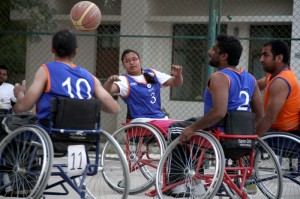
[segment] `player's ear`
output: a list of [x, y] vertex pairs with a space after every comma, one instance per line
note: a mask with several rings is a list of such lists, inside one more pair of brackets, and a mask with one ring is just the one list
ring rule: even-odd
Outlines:
[[282, 62], [283, 58], [283, 56], [284, 55], [280, 54], [276, 56], [276, 61]]
[[222, 60], [227, 60], [228, 58], [228, 53], [222, 53], [220, 56]]

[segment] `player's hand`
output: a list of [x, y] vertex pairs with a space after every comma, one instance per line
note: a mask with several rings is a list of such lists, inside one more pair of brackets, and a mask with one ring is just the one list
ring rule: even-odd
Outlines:
[[120, 80], [118, 75], [113, 75], [111, 76], [107, 79], [107, 81], [112, 83], [113, 82], [118, 81], [122, 81]]
[[182, 66], [178, 65], [172, 65], [171, 67], [171, 71], [170, 71], [172, 76], [178, 76], [182, 75]]
[[20, 93], [24, 94], [26, 90], [26, 80], [24, 80], [23, 79], [22, 84], [16, 83], [14, 87], [14, 91], [13, 89], [15, 97], [17, 98]]
[[184, 128], [182, 132], [181, 133], [180, 138], [179, 136], [179, 141], [184, 142], [188, 141], [194, 133], [195, 131], [189, 126], [185, 128]]

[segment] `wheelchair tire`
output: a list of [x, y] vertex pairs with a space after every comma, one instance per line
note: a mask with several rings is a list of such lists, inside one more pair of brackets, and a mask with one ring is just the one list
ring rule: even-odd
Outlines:
[[[185, 155], [188, 153], [182, 153], [183, 157], [178, 157], [179, 162], [171, 161], [172, 155], [176, 156], [181, 153], [177, 153], [179, 144], [179, 137], [170, 143], [159, 164], [156, 176], [156, 186], [158, 198], [163, 199], [176, 197], [203, 198], [213, 198], [221, 185], [224, 173], [225, 162], [224, 161], [225, 157], [221, 145], [215, 137], [206, 132], [196, 132], [189, 141], [188, 143], [181, 143], [181, 146], [188, 150], [190, 155]], [[195, 196], [193, 190], [193, 184], [200, 181], [204, 185], [205, 190], [202, 196]], [[172, 192], [172, 188], [179, 186], [185, 184], [187, 192], [182, 195], [177, 195]], [[175, 174], [171, 170], [168, 164], [181, 171], [176, 174], [178, 176], [174, 182], [167, 179], [167, 175], [169, 178], [171, 173]], [[180, 160], [186, 160], [184, 162]]]
[[283, 177], [283, 192], [282, 197], [286, 199], [299, 197], [300, 193], [300, 155], [299, 151], [300, 147], [300, 136], [285, 132], [267, 132], [262, 138], [273, 150], [279, 162]]
[[[124, 126], [120, 128], [112, 135], [120, 145], [124, 154], [125, 154], [129, 167], [129, 174], [131, 182], [130, 187], [129, 194], [136, 194], [141, 193], [147, 190], [154, 185], [155, 180], [155, 176], [158, 164], [165, 151], [166, 145], [165, 141], [160, 132], [156, 128], [149, 124], [143, 123], [131, 123], [131, 124]], [[106, 177], [111, 187], [116, 187], [118, 183], [110, 183], [115, 181]], [[102, 156], [105, 157], [108, 150], [104, 150]]]
[[33, 125], [30, 125], [24, 126], [18, 128], [4, 138], [0, 145], [0, 193], [5, 197], [28, 198], [40, 198], [47, 185], [48, 180], [51, 174], [52, 163], [54, 154], [51, 139], [45, 131], [37, 126]]
[[[106, 143], [103, 149], [106, 153], [100, 157], [97, 174], [93, 175], [88, 175], [85, 180], [86, 192], [86, 199], [92, 199], [96, 198], [99, 199], [103, 199], [110, 198], [110, 195], [114, 194], [113, 198], [127, 199], [128, 197], [130, 181], [129, 176], [129, 171], [127, 162], [124, 154], [121, 148], [114, 138], [108, 133], [104, 131], [101, 131], [100, 139], [101, 141], [100, 145]], [[123, 180], [124, 184], [122, 187], [112, 186], [117, 181]], [[115, 192], [120, 194], [116, 196]], [[114, 179], [115, 181], [110, 181]]]

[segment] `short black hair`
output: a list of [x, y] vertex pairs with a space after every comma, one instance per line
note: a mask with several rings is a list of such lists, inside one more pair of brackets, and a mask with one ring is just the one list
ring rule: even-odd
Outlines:
[[2, 64], [0, 64], [0, 69], [8, 71], [7, 72], [7, 76], [9, 71], [7, 66]]
[[2, 64], [0, 64], [0, 69], [2, 69], [8, 71], [8, 67]]
[[217, 38], [218, 46], [220, 50], [219, 54], [220, 53], [227, 53], [228, 55], [228, 65], [233, 66], [237, 66], [239, 63], [240, 58], [243, 50], [243, 48], [240, 42], [236, 37], [232, 36], [222, 35], [218, 35]]
[[132, 52], [133, 53], [135, 53], [138, 57], [140, 60], [140, 56], [138, 52], [134, 50], [130, 49], [125, 49], [122, 54], [121, 56], [121, 60], [123, 63], [125, 55]]
[[274, 58], [275, 60], [275, 56], [282, 54], [283, 56], [283, 63], [288, 64], [289, 64], [290, 57], [289, 48], [286, 42], [283, 41], [278, 39], [274, 39], [269, 41], [264, 44], [264, 47], [269, 46], [271, 46], [271, 51]]
[[55, 33], [55, 34], [52, 39], [52, 47], [55, 51], [56, 55], [60, 57], [73, 57], [75, 54], [77, 46], [77, 39], [74, 33], [66, 29], [64, 29]]

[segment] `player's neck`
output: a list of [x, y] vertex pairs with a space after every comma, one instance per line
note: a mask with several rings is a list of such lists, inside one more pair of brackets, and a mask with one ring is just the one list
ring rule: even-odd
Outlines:
[[66, 64], [67, 65], [71, 67], [75, 66], [74, 65], [73, 61], [68, 58], [63, 58], [55, 57], [55, 61], [57, 62], [61, 62]]

